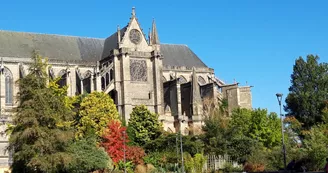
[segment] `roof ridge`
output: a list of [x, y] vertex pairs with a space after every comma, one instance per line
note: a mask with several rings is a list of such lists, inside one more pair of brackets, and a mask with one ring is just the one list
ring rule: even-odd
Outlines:
[[160, 43], [160, 45], [176, 45], [190, 47], [186, 44], [181, 44], [167, 43]]
[[7, 32], [16, 33], [25, 33], [27, 34], [42, 35], [56, 36], [63, 37], [68, 37], [81, 38], [96, 39], [101, 40], [105, 40], [105, 38], [88, 37], [84, 36], [79, 36], [67, 35], [59, 34], [43, 33], [31, 32], [21, 31], [5, 30], [0, 29], [0, 32], [5, 32], [9, 33]]

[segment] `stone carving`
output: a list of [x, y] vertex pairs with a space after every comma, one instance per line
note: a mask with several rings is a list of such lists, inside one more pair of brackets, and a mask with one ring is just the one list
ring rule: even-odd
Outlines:
[[132, 29], [129, 34], [130, 41], [135, 44], [139, 44], [141, 40], [141, 33], [136, 29]]
[[147, 65], [145, 60], [141, 60], [131, 59], [130, 62], [130, 71], [131, 81], [140, 81], [144, 82], [147, 81]]

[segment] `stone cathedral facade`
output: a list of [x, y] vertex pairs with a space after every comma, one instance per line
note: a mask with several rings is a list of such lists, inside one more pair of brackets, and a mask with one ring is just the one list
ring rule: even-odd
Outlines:
[[[209, 67], [186, 45], [170, 44], [161, 44], [158, 35], [156, 25], [154, 21], [147, 37], [143, 32], [133, 8], [129, 23], [121, 28], [117, 28], [117, 32], [105, 39], [79, 37], [7, 31], [0, 31], [0, 56], [1, 60], [0, 79], [0, 100], [1, 120], [0, 149], [4, 149], [8, 142], [8, 138], [4, 133], [6, 122], [10, 120], [10, 110], [17, 106], [16, 93], [20, 90], [14, 83], [20, 78], [26, 76], [28, 67], [33, 50], [37, 50], [42, 56], [50, 58], [48, 71], [50, 78], [62, 77], [58, 84], [63, 85], [68, 85], [68, 95], [73, 95], [95, 91], [102, 91], [109, 94], [113, 99], [121, 116], [128, 122], [130, 114], [134, 106], [142, 104], [146, 105], [150, 111], [160, 114], [159, 121], [163, 122], [165, 131], [176, 132], [181, 129], [184, 134], [196, 133], [201, 127], [203, 118], [203, 104], [205, 99], [213, 99], [218, 100], [227, 99], [230, 110], [236, 107], [252, 108], [250, 86], [239, 87], [238, 83], [226, 84], [215, 76], [214, 70]], [[0, 165], [7, 166], [10, 162], [10, 154], [0, 151]]]

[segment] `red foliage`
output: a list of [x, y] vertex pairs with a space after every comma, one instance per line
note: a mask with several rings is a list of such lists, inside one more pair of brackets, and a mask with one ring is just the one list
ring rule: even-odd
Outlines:
[[254, 164], [250, 163], [246, 163], [244, 166], [244, 171], [249, 172], [263, 172], [265, 169], [265, 165], [259, 163], [255, 164], [257, 163]]
[[[124, 146], [124, 142], [123, 137], [125, 137], [125, 141], [127, 144], [128, 140], [128, 137], [126, 133], [126, 127], [121, 126], [121, 123], [118, 121], [113, 120], [108, 123], [107, 131], [105, 132], [103, 136], [104, 140], [101, 145], [103, 146], [110, 157], [113, 161], [114, 163], [118, 163], [119, 161], [123, 159], [124, 155], [124, 151], [123, 150]], [[126, 150], [128, 149], [127, 145], [126, 147], [125, 145]]]
[[135, 146], [128, 146], [127, 149], [126, 156], [127, 160], [133, 161], [132, 162], [136, 165], [145, 163], [143, 162], [143, 158], [145, 155], [145, 151], [141, 147]]

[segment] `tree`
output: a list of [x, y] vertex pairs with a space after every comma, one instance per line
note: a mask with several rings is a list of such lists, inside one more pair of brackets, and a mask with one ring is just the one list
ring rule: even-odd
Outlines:
[[212, 153], [219, 155], [227, 154], [228, 140], [227, 131], [228, 131], [230, 119], [225, 116], [224, 111], [221, 110], [220, 107], [216, 107], [206, 119], [205, 117], [204, 125], [202, 128], [205, 133], [204, 134], [202, 138], [204, 142], [205, 146], [205, 150], [206, 154], [214, 154]]
[[101, 144], [101, 146], [103, 146], [108, 154], [115, 164], [116, 164], [123, 159], [124, 153], [124, 147], [127, 148], [124, 142], [124, 138], [125, 138], [125, 142], [128, 142], [129, 141], [126, 133], [123, 133], [126, 131], [126, 127], [121, 126], [121, 124], [119, 121], [113, 120], [108, 123], [108, 128], [103, 135], [103, 141]]
[[47, 61], [43, 62], [43, 58], [34, 51], [32, 58], [33, 61], [29, 68], [29, 73], [26, 77], [19, 79], [18, 84], [20, 89], [18, 96], [19, 104], [13, 118], [13, 125], [9, 140], [9, 150], [13, 151], [13, 157], [12, 172], [48, 172], [50, 173], [62, 171], [67, 163], [72, 159], [72, 155], [66, 151], [68, 145], [72, 140], [74, 136], [74, 132], [65, 122], [72, 122], [73, 112], [65, 106], [65, 99], [62, 95], [58, 95], [52, 88], [47, 86], [47, 81], [49, 80], [46, 73]]
[[68, 149], [66, 150], [71, 153], [72, 153], [74, 159], [65, 168], [66, 171], [72, 173], [87, 173], [92, 172], [98, 170], [103, 170], [109, 167], [110, 160], [107, 154], [104, 149], [105, 148], [99, 147], [96, 144], [97, 139], [95, 135], [91, 135], [93, 136], [88, 136], [85, 138], [75, 141], [69, 145]]
[[328, 65], [325, 63], [319, 63], [319, 57], [312, 55], [308, 55], [306, 61], [301, 57], [296, 60], [293, 68], [293, 72], [291, 76], [291, 85], [289, 89], [289, 93], [286, 99], [286, 104], [285, 111], [287, 112], [287, 116], [293, 116], [303, 124], [303, 129], [308, 130], [312, 126], [322, 121], [322, 111], [325, 106], [325, 102], [328, 97], [327, 95], [328, 91]]
[[81, 104], [80, 102], [78, 114], [75, 121], [75, 126], [77, 130], [76, 137], [81, 139], [85, 134], [90, 133], [95, 133], [99, 138], [103, 136], [104, 131], [108, 124], [112, 120], [118, 120], [119, 116], [115, 105], [113, 100], [108, 95], [103, 92], [92, 92], [83, 98]]
[[231, 120], [229, 123], [229, 129], [232, 129], [235, 136], [246, 136], [250, 133], [250, 129], [252, 122], [251, 120], [252, 116], [252, 110], [247, 109], [243, 108], [237, 108], [239, 109], [235, 109], [232, 111]]
[[269, 147], [270, 148], [279, 145], [281, 140], [281, 133], [280, 128], [281, 130], [281, 125], [279, 120], [277, 114], [273, 113], [268, 114], [266, 109], [256, 109], [252, 111], [252, 113], [251, 124], [249, 132], [249, 137], [250, 137], [259, 141], [263, 143], [265, 147]]
[[[146, 151], [149, 155], [149, 153], [158, 152], [172, 152], [176, 153], [177, 149], [180, 145], [178, 135], [173, 133], [166, 133], [154, 140], [148, 141], [143, 147]], [[183, 151], [189, 153], [193, 156], [198, 153], [204, 152], [203, 151], [204, 146], [199, 136], [194, 136], [189, 135], [185, 136], [182, 136], [183, 146]]]
[[138, 106], [134, 107], [132, 113], [130, 114], [130, 118], [128, 126], [128, 131], [130, 139], [137, 144], [141, 146], [142, 146], [148, 142], [157, 138], [161, 135], [162, 126], [160, 122], [158, 120], [159, 115], [154, 113], [150, 112], [145, 105], [140, 105], [142, 106]]

